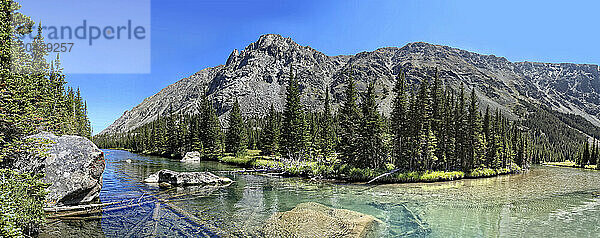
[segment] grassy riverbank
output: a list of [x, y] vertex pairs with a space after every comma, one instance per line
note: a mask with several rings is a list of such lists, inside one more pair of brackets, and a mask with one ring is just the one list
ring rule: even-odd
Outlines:
[[583, 167], [582, 167], [578, 164], [572, 161], [564, 161], [562, 162], [543, 162], [542, 165], [549, 166], [563, 167], [576, 168], [590, 169], [595, 170], [597, 169], [597, 165], [586, 165]]
[[[352, 167], [335, 161], [320, 162], [314, 161], [287, 162], [283, 163], [279, 157], [267, 156], [261, 156], [260, 151], [254, 150], [249, 150], [247, 155], [238, 157], [228, 156], [221, 157], [219, 161], [223, 163], [231, 164], [249, 168], [267, 169], [277, 171], [281, 171], [284, 175], [327, 179], [336, 179], [354, 182], [365, 182], [394, 169], [393, 165], [389, 165], [385, 170], [378, 170]], [[379, 183], [396, 183], [419, 182], [432, 182], [457, 180], [465, 178], [476, 178], [489, 177], [506, 174], [517, 173], [522, 170], [518, 167], [514, 169], [477, 169], [468, 173], [461, 171], [420, 171], [396, 173], [381, 178], [376, 181]]]
[[[324, 179], [334, 179], [352, 182], [366, 182], [374, 178], [395, 169], [390, 163], [385, 170], [380, 170], [357, 168], [348, 165], [340, 164], [339, 161], [324, 161], [320, 162], [316, 161], [289, 161], [283, 162], [282, 157], [260, 155], [261, 150], [248, 150], [246, 155], [235, 157], [230, 154], [226, 154], [223, 156], [216, 155], [205, 158], [206, 160], [219, 162], [247, 168], [263, 169], [277, 171], [286, 176], [291, 176]], [[508, 174], [521, 173], [522, 169], [515, 165], [513, 169], [501, 169], [479, 168], [467, 173], [460, 171], [424, 171], [402, 172], [395, 173], [378, 179], [376, 183], [403, 183], [426, 182], [437, 182], [458, 180], [466, 178], [482, 178]], [[180, 159], [180, 157], [163, 155], [152, 153], [141, 153], [139, 154], [167, 157], [173, 159]], [[118, 150], [132, 151], [126, 149], [112, 148]]]

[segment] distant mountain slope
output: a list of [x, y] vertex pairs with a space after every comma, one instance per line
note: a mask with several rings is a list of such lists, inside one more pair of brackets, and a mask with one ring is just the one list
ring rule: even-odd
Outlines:
[[348, 70], [352, 66], [354, 79], [358, 81], [359, 90], [365, 89], [368, 82], [375, 81], [380, 110], [389, 114], [393, 95], [392, 88], [397, 74], [403, 69], [407, 74], [408, 81], [414, 83], [425, 77], [432, 78], [437, 69], [443, 81], [456, 89], [463, 82], [467, 89], [475, 88], [483, 106], [489, 105], [493, 108], [499, 108], [512, 119], [522, 118], [529, 111], [525, 105], [544, 105], [557, 111], [579, 115], [596, 126], [600, 126], [598, 116], [600, 109], [600, 67], [593, 65], [564, 63], [560, 64], [523, 62], [513, 63], [502, 57], [483, 55], [445, 46], [434, 45], [426, 43], [411, 43], [401, 48], [391, 47], [381, 48], [371, 52], [362, 52], [355, 55], [328, 56], [307, 46], [300, 46], [292, 40], [278, 35], [268, 34], [261, 37], [242, 51], [234, 50], [224, 64], [211, 68], [204, 69], [167, 87], [124, 114], [99, 134], [110, 134], [126, 132], [154, 120], [159, 115], [163, 116], [176, 112], [198, 113], [200, 95], [207, 91], [222, 117], [228, 112], [237, 95], [243, 113], [247, 115], [259, 115], [267, 111], [272, 102], [278, 110], [282, 110], [290, 64], [299, 79], [304, 103], [310, 111], [322, 107], [324, 91], [330, 87], [334, 100], [334, 107], [340, 104]]

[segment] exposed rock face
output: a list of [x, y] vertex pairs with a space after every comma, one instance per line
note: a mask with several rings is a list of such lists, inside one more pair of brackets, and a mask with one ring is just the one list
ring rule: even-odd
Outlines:
[[46, 153], [50, 156], [46, 158], [30, 158], [21, 160], [15, 164], [15, 168], [17, 168], [21, 171], [40, 172], [45, 174], [44, 182], [52, 184], [48, 189], [49, 193], [46, 197], [49, 206], [60, 205], [72, 205], [90, 202], [98, 198], [102, 185], [102, 174], [105, 168], [103, 152], [94, 144], [86, 138], [78, 136], [72, 136], [66, 135], [58, 137], [50, 133], [40, 133], [27, 138], [37, 138], [50, 143], [43, 146], [48, 149]]
[[340, 237], [348, 238], [369, 237], [376, 237], [376, 231], [378, 227], [382, 222], [373, 216], [343, 209], [333, 209], [317, 203], [311, 202], [298, 204], [294, 209], [287, 212], [273, 214], [267, 221], [262, 230], [263, 237]]
[[328, 56], [309, 47], [299, 45], [290, 39], [277, 35], [262, 35], [257, 42], [252, 43], [242, 51], [234, 50], [227, 60], [226, 64], [202, 70], [167, 87], [124, 114], [100, 134], [125, 132], [155, 120], [158, 115], [164, 116], [176, 112], [198, 113], [200, 97], [207, 88], [209, 96], [214, 103], [221, 118], [232, 108], [234, 97], [238, 97], [243, 115], [264, 115], [272, 103], [279, 112], [283, 110], [285, 91], [290, 71], [290, 64], [294, 64], [294, 73], [299, 80], [303, 103], [309, 111], [322, 108], [325, 89], [331, 90], [334, 108], [341, 103], [348, 76], [347, 72], [351, 67], [359, 90], [364, 91], [368, 82], [375, 82], [379, 109], [386, 114], [390, 112], [396, 75], [403, 69], [410, 83], [415, 83], [425, 78], [432, 79], [437, 68], [440, 78], [454, 89], [463, 83], [468, 90], [475, 88], [483, 107], [490, 105], [492, 109], [499, 108], [512, 120], [523, 116], [515, 112], [525, 102], [544, 105], [560, 111], [580, 115], [600, 127], [597, 116], [600, 111], [600, 71], [598, 65], [518, 62], [514, 63], [502, 57], [478, 54], [454, 48], [424, 43], [411, 43], [401, 48], [392, 47], [382, 48], [369, 52], [362, 52], [355, 55]]
[[187, 152], [183, 158], [182, 157], [181, 162], [197, 162], [201, 161], [202, 157], [202, 155], [200, 152], [194, 151], [192, 152]]
[[220, 177], [213, 174], [209, 172], [177, 172], [166, 169], [163, 169], [149, 176], [144, 182], [149, 183], [165, 183], [178, 186], [195, 185], [228, 185], [234, 182], [230, 179], [225, 177]]

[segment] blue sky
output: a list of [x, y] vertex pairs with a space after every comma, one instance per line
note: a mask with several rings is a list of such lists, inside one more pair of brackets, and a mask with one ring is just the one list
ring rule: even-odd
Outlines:
[[[165, 87], [204, 68], [223, 64], [233, 49], [242, 49], [263, 34], [276, 33], [293, 39], [301, 45], [308, 45], [329, 55], [352, 54], [388, 46], [403, 46], [407, 43], [418, 41], [447, 45], [480, 53], [501, 56], [513, 61], [567, 62], [600, 64], [599, 27], [599, 1], [350, 1], [322, 1], [317, 0], [297, 1], [160, 0], [152, 0], [151, 5], [151, 74], [70, 74], [67, 79], [70, 86], [79, 87], [88, 103], [89, 114], [95, 134], [99, 132], [128, 110]], [[20, 1], [26, 14], [28, 0]], [[118, 59], [114, 62], [128, 64], [127, 59]]]

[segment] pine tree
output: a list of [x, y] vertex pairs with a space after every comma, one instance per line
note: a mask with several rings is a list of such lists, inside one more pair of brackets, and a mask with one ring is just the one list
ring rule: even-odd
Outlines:
[[191, 151], [203, 152], [203, 130], [201, 129], [202, 123], [203, 113], [204, 113], [202, 108], [201, 106], [200, 113], [195, 115], [190, 116], [190, 130], [189, 137], [191, 149]]
[[419, 165], [421, 161], [420, 157], [422, 153], [422, 147], [420, 146], [421, 140], [420, 142], [421, 137], [420, 137], [422, 122], [420, 118], [420, 113], [418, 100], [415, 92], [411, 92], [410, 96], [411, 98], [409, 101], [408, 119], [409, 123], [408, 141], [407, 145], [409, 149], [407, 150], [409, 159], [409, 170], [413, 171], [421, 169]]
[[161, 155], [165, 155], [168, 145], [168, 141], [166, 127], [166, 122], [164, 118], [160, 117], [160, 114], [157, 118], [155, 128], [155, 134], [153, 138], [155, 138], [155, 144], [156, 148], [155, 149], [156, 153], [160, 154]]
[[460, 169], [464, 171], [468, 169], [467, 158], [467, 153], [466, 149], [468, 145], [468, 139], [466, 133], [467, 129], [466, 124], [466, 113], [465, 109], [466, 101], [464, 93], [464, 85], [460, 86], [459, 93], [455, 107], [454, 114], [454, 119], [455, 129], [454, 129], [456, 141], [455, 144], [455, 150], [454, 154], [457, 162], [460, 167]]
[[583, 150], [582, 157], [580, 165], [580, 167], [584, 168], [585, 166], [586, 165], [590, 163], [591, 157], [589, 141], [586, 141], [584, 144], [584, 148]]
[[596, 141], [594, 137], [592, 144], [590, 146], [590, 164], [596, 164], [597, 150], [596, 145]]
[[305, 120], [307, 128], [307, 145], [308, 151], [311, 157], [320, 149], [321, 139], [321, 130], [322, 130], [320, 126], [320, 115], [315, 114], [315, 113], [308, 112], [306, 113], [305, 114]]
[[489, 168], [491, 166], [493, 159], [490, 152], [492, 147], [493, 139], [491, 138], [492, 134], [491, 130], [491, 126], [490, 122], [491, 118], [489, 106], [487, 106], [486, 109], [483, 119], [482, 132], [484, 147], [484, 165]]
[[405, 75], [403, 71], [400, 71], [396, 78], [396, 83], [393, 91], [396, 93], [393, 103], [393, 107], [391, 115], [392, 152], [394, 163], [396, 168], [401, 168], [405, 170], [409, 170], [409, 163], [408, 159], [409, 155], [409, 136], [408, 109], [408, 101], [406, 93], [406, 88]]
[[263, 154], [268, 155], [272, 155], [276, 153], [279, 149], [280, 133], [279, 116], [275, 109], [272, 103], [266, 121], [265, 126], [263, 130], [261, 142], [262, 147], [261, 148]]
[[599, 170], [600, 170], [600, 148], [598, 148], [598, 142], [597, 144], [596, 139], [594, 139], [594, 149], [595, 153], [594, 153], [595, 155], [594, 160], [596, 163], [596, 169]]
[[290, 64], [290, 73], [288, 85], [286, 93], [286, 101], [283, 114], [282, 131], [282, 138], [280, 151], [285, 156], [289, 158], [292, 157], [303, 156], [302, 154], [306, 148], [306, 125], [303, 107], [300, 101], [300, 91], [298, 82], [295, 78], [292, 71], [293, 71], [292, 64]]
[[438, 138], [438, 148], [435, 153], [437, 158], [442, 158], [445, 145], [445, 140], [441, 139], [444, 137], [443, 132], [442, 121], [444, 101], [443, 93], [442, 88], [442, 82], [439, 76], [438, 71], [436, 67], [434, 81], [430, 91], [431, 95], [431, 107], [432, 111], [431, 116], [432, 116], [431, 123], [431, 128], [436, 138]]
[[200, 137], [203, 149], [205, 155], [209, 157], [215, 157], [221, 154], [223, 147], [222, 132], [219, 119], [218, 118], [213, 103], [210, 102], [206, 93], [202, 98], [202, 104], [200, 126]]
[[374, 83], [370, 83], [364, 96], [361, 104], [362, 112], [362, 117], [361, 126], [359, 130], [360, 136], [358, 151], [359, 149], [358, 157], [354, 164], [356, 167], [363, 168], [371, 168], [375, 169], [384, 168], [387, 158], [383, 135], [384, 134], [383, 123], [377, 110], [378, 107], [375, 100]]
[[244, 155], [246, 151], [247, 141], [246, 128], [245, 128], [239, 105], [238, 99], [236, 98], [232, 109], [229, 115], [228, 119], [229, 127], [227, 131], [226, 142], [226, 152], [232, 153], [236, 156]]
[[450, 88], [446, 88], [445, 92], [446, 96], [444, 110], [444, 118], [445, 138], [441, 138], [445, 140], [444, 157], [443, 159], [445, 164], [444, 166], [444, 170], [448, 171], [455, 168], [456, 164], [454, 151], [455, 151], [456, 138], [455, 137], [456, 133], [454, 131], [455, 127], [454, 114], [455, 103], [454, 96], [454, 91]]
[[478, 108], [477, 98], [474, 89], [472, 89], [470, 100], [469, 112], [468, 117], [467, 131], [468, 135], [467, 144], [466, 167], [467, 171], [471, 171], [477, 167], [480, 167], [482, 158], [483, 148], [484, 144], [481, 135], [481, 131], [480, 114]]
[[415, 119], [417, 134], [417, 145], [420, 149], [417, 155], [420, 165], [420, 170], [429, 170], [437, 162], [436, 151], [437, 140], [432, 129], [432, 114], [431, 99], [429, 89], [429, 83], [427, 79], [423, 79], [420, 84], [419, 91], [416, 100], [416, 121]]
[[[174, 157], [179, 156], [178, 153], [178, 145], [177, 124], [176, 119], [174, 114], [170, 114], [172, 115], [166, 117], [165, 120], [166, 143], [165, 150], [166, 155], [170, 157]], [[171, 112], [171, 109], [169, 109], [169, 112]]]
[[594, 137], [593, 148], [593, 155], [592, 160], [595, 165], [598, 170], [599, 165], [598, 167], [600, 160], [599, 162], [600, 157], [599, 153], [596, 139]]
[[504, 164], [503, 160], [505, 152], [503, 140], [505, 139], [503, 137], [504, 135], [502, 123], [502, 116], [498, 108], [494, 119], [494, 134], [493, 132], [494, 143], [492, 146], [492, 160], [495, 168], [504, 168]]
[[358, 151], [357, 144], [358, 146], [359, 129], [361, 117], [357, 104], [357, 95], [351, 69], [348, 70], [348, 80], [345, 92], [345, 100], [340, 112], [340, 139], [339, 148], [340, 156], [343, 162], [349, 164], [354, 164], [358, 156]]
[[323, 157], [327, 158], [331, 156], [335, 152], [336, 142], [334, 129], [333, 124], [333, 119], [331, 111], [330, 98], [329, 91], [327, 88], [325, 98], [323, 115], [323, 119], [321, 123], [321, 138], [322, 138], [320, 146], [320, 150]]

